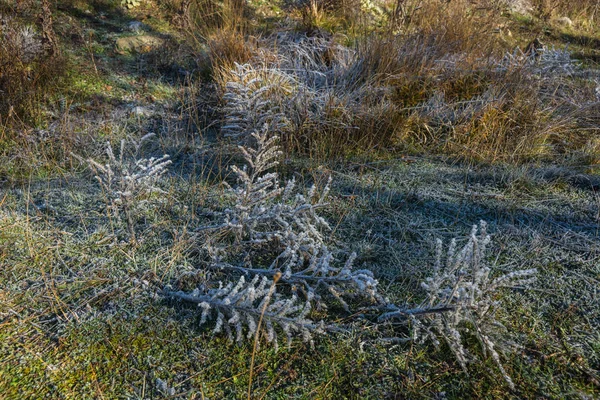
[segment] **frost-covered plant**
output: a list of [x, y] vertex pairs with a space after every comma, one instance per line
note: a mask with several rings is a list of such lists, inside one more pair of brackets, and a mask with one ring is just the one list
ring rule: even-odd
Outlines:
[[580, 65], [572, 58], [568, 48], [558, 49], [555, 46], [549, 47], [544, 46], [539, 49], [529, 52], [524, 52], [518, 48], [511, 53], [506, 53], [499, 64], [499, 69], [524, 68], [531, 73], [542, 78], [554, 78], [557, 76], [572, 76]]
[[466, 123], [489, 107], [498, 107], [503, 103], [504, 97], [494, 86], [479, 95], [469, 100], [451, 103], [446, 101], [444, 93], [439, 91], [435, 92], [426, 102], [416, 109], [419, 115], [427, 120], [427, 125], [438, 128], [445, 126], [451, 127]]
[[294, 179], [287, 181], [285, 186], [281, 185], [277, 172], [267, 172], [277, 165], [282, 154], [277, 144], [278, 136], [269, 136], [266, 126], [260, 133], [253, 133], [252, 137], [256, 140], [256, 148], [240, 146], [246, 164], [243, 168], [231, 167], [237, 178], [238, 186], [229, 189], [235, 200], [235, 206], [224, 211], [225, 224], [235, 235], [238, 241], [247, 241], [255, 245], [276, 240], [284, 245], [301, 244], [306, 247], [315, 247], [324, 243], [320, 228], [329, 229], [327, 221], [316, 213], [316, 209], [323, 206], [329, 191], [330, 180], [319, 194], [315, 185], [310, 188], [306, 196], [296, 191]]
[[129, 138], [129, 143], [133, 148], [133, 157], [128, 157], [126, 150], [127, 140], [121, 140], [119, 152], [116, 156], [111, 145], [107, 141], [106, 153], [108, 157], [107, 162], [103, 164], [92, 159], [86, 160], [89, 166], [95, 173], [95, 178], [99, 183], [107, 199], [107, 211], [117, 217], [124, 215], [131, 241], [136, 242], [134, 216], [148, 206], [148, 200], [152, 194], [165, 193], [157, 185], [159, 178], [166, 172], [166, 168], [171, 162], [166, 154], [158, 158], [139, 158], [139, 154], [143, 144], [155, 134], [150, 133], [137, 140]]
[[[222, 224], [201, 228], [212, 232], [220, 231], [219, 237], [230, 236], [234, 244], [206, 242], [206, 248], [211, 256], [210, 267], [255, 275], [272, 276], [281, 270], [283, 282], [295, 285], [307, 295], [320, 300], [319, 292], [326, 292], [338, 299], [344, 308], [350, 309], [343, 297], [367, 296], [374, 299], [378, 298], [376, 289], [377, 282], [369, 270], [351, 270], [356, 255], [351, 255], [343, 265], [338, 266], [333, 254], [327, 247], [322, 231], [330, 228], [327, 221], [317, 213], [318, 208], [325, 207], [331, 179], [320, 192], [314, 184], [306, 195], [297, 192], [293, 178], [282, 186], [276, 172], [268, 172], [277, 165], [281, 155], [276, 136], [269, 137], [269, 131], [265, 126], [262, 131], [251, 135], [255, 142], [255, 147], [239, 146], [247, 164], [243, 168], [231, 167], [237, 177], [238, 186], [228, 188], [235, 204], [221, 213]], [[255, 265], [260, 258], [270, 260], [267, 265]]]
[[505, 328], [494, 316], [500, 305], [497, 299], [500, 288], [513, 287], [528, 288], [535, 278], [536, 269], [514, 271], [497, 277], [492, 277], [492, 268], [486, 263], [486, 248], [490, 241], [485, 222], [481, 221], [479, 226], [474, 225], [467, 244], [458, 251], [456, 240], [452, 240], [444, 260], [442, 242], [438, 239], [436, 260], [433, 275], [421, 284], [427, 295], [427, 299], [419, 308], [412, 310], [397, 310], [379, 316], [380, 321], [398, 318], [411, 319], [413, 323], [413, 339], [417, 341], [431, 340], [436, 346], [445, 341], [464, 369], [472, 357], [464, 344], [465, 335], [473, 333], [478, 340], [484, 353], [490, 355], [498, 367], [507, 383], [514, 389], [514, 384], [502, 365], [498, 351], [505, 343]]
[[[284, 320], [289, 326], [281, 325], [290, 341], [289, 330], [297, 331], [309, 342], [311, 333], [323, 326], [306, 319], [311, 306], [325, 312], [328, 308], [323, 294], [332, 295], [347, 311], [351, 311], [348, 299], [371, 299], [371, 305], [361, 309], [367, 314], [375, 310], [378, 323], [399, 319], [405, 322], [413, 321], [413, 340], [421, 342], [430, 339], [437, 345], [444, 340], [464, 368], [472, 358], [464, 344], [465, 334], [474, 333], [485, 353], [489, 353], [510, 386], [514, 385], [501, 364], [498, 348], [505, 344], [502, 326], [494, 316], [500, 305], [496, 299], [502, 287], [527, 286], [534, 280], [535, 269], [512, 272], [498, 277], [492, 277], [492, 270], [486, 261], [486, 247], [490, 241], [484, 221], [474, 226], [467, 244], [459, 251], [454, 239], [444, 259], [442, 249], [442, 241], [438, 241], [436, 262], [432, 276], [423, 283], [427, 300], [415, 308], [401, 308], [390, 303], [377, 291], [377, 281], [370, 270], [352, 270], [356, 254], [351, 255], [341, 265], [328, 248], [320, 229], [327, 229], [328, 225], [316, 212], [318, 206], [324, 205], [328, 187], [318, 197], [314, 188], [309, 191], [309, 196], [293, 195], [294, 187], [289, 181], [284, 187], [279, 182], [277, 174], [268, 170], [276, 166], [280, 155], [275, 136], [269, 137], [267, 128], [253, 135], [255, 147], [243, 146], [241, 150], [246, 162], [246, 167], [233, 169], [238, 178], [238, 186], [229, 189], [235, 205], [221, 212], [222, 223], [202, 228], [202, 232], [211, 232], [205, 239], [205, 248], [210, 256], [206, 264], [208, 269], [252, 278], [250, 285], [244, 280], [216, 289], [201, 288], [192, 293], [166, 291], [166, 296], [197, 304], [203, 309], [201, 323], [213, 318], [215, 334], [225, 330], [232, 339], [231, 326], [235, 328], [237, 341], [243, 339], [242, 328], [248, 326], [247, 338], [252, 337], [257, 328], [256, 317], [270, 300], [266, 286], [273, 279], [281, 289], [276, 300], [266, 311], [265, 317], [271, 324], [279, 318], [288, 316], [273, 311], [283, 309], [278, 304], [287, 304], [295, 317]], [[270, 343], [273, 337], [267, 321], [265, 336]], [[305, 302], [303, 307], [292, 306], [300, 299]], [[290, 321], [299, 316], [295, 324]], [[333, 330], [334, 323], [326, 329]], [[275, 282], [270, 290], [275, 290]]]
[[[311, 135], [320, 130], [354, 129], [351, 121], [361, 112], [358, 99], [364, 99], [363, 93], [359, 91], [350, 93], [338, 82], [354, 56], [350, 50], [322, 39], [310, 38], [295, 41], [291, 38], [283, 37], [284, 43], [278, 44], [277, 62], [273, 62], [265, 55], [260, 66], [236, 64], [234, 69], [223, 74], [223, 106], [221, 110], [224, 116], [221, 131], [224, 136], [239, 139], [247, 139], [250, 133], [262, 129], [265, 123], [269, 124], [271, 130], [286, 140], [289, 134], [296, 137], [302, 136], [302, 131]], [[328, 62], [331, 57], [334, 61]]]
[[[362, 299], [367, 298], [373, 302], [384, 303], [384, 300], [377, 290], [377, 281], [374, 277], [372, 271], [367, 269], [353, 270], [353, 264], [356, 258], [356, 254], [352, 253], [343, 265], [337, 265], [337, 261], [333, 255], [325, 246], [321, 246], [319, 256], [312, 257], [307, 261], [304, 269], [293, 273], [291, 269], [286, 268], [286, 275], [282, 275], [281, 282], [293, 286], [307, 297], [315, 300], [318, 304], [318, 308], [322, 310], [328, 309], [326, 305], [322, 300], [322, 293], [332, 295], [347, 312], [351, 311], [347, 299]], [[287, 251], [283, 251], [268, 268], [254, 268], [250, 265], [236, 265], [222, 261], [211, 264], [209, 268], [240, 272], [246, 275], [257, 275], [271, 277], [281, 274], [276, 261], [284, 259], [283, 263], [292, 260], [298, 260], [297, 254]]]
[[[203, 288], [190, 293], [166, 291], [165, 296], [197, 304], [203, 309], [201, 323], [213, 318], [215, 324], [214, 333], [224, 331], [232, 338], [231, 327], [235, 328], [237, 341], [243, 340], [242, 327], [248, 326], [247, 338], [252, 338], [258, 328], [256, 317], [263, 314], [265, 322], [264, 332], [268, 342], [275, 341], [274, 325], [280, 326], [290, 342], [297, 333], [306, 342], [311, 342], [311, 333], [324, 331], [324, 325], [314, 323], [306, 317], [313, 306], [324, 312], [327, 308], [324, 295], [332, 297], [349, 312], [350, 307], [347, 301], [356, 298], [384, 302], [377, 290], [377, 283], [370, 270], [352, 270], [356, 255], [350, 255], [345, 262], [340, 264], [328, 248], [321, 230], [330, 228], [328, 224], [317, 212], [318, 208], [324, 206], [331, 179], [321, 192], [313, 185], [306, 195], [296, 192], [294, 179], [283, 185], [279, 181], [278, 174], [269, 171], [278, 164], [281, 153], [277, 144], [278, 136], [270, 136], [268, 127], [264, 127], [262, 131], [253, 133], [254, 146], [247, 145], [239, 147], [247, 164], [243, 168], [233, 167], [239, 185], [228, 188], [234, 205], [219, 214], [220, 224], [200, 228], [202, 232], [209, 232], [202, 242], [209, 255], [206, 268], [242, 276], [237, 284], [230, 283], [226, 286], [211, 290]], [[275, 284], [283, 290], [275, 294]], [[251, 277], [251, 283], [246, 283], [245, 276]], [[269, 281], [274, 283], [268, 288]]]
[[273, 280], [256, 275], [249, 283], [242, 275], [236, 283], [230, 281], [225, 287], [220, 281], [218, 288], [198, 288], [191, 293], [177, 292], [166, 290], [163, 295], [190, 303], [195, 303], [202, 310], [200, 318], [200, 325], [204, 325], [209, 320], [214, 320], [213, 335], [225, 332], [228, 338], [233, 342], [235, 330], [235, 341], [239, 343], [245, 338], [250, 339], [254, 338], [258, 330], [264, 337], [268, 343], [272, 343], [277, 350], [278, 343], [276, 327], [279, 327], [286, 337], [289, 346], [295, 336], [301, 337], [303, 341], [312, 344], [313, 333], [324, 333], [326, 328], [323, 322], [315, 323], [306, 317], [311, 309], [311, 296], [307, 297], [302, 301], [294, 292], [290, 295], [284, 295], [277, 293], [276, 286], [278, 275]]
[[[63, 59], [55, 56], [59, 54], [59, 49], [56, 42], [52, 42], [51, 16], [49, 11], [40, 15], [40, 27], [24, 23], [22, 19], [12, 15], [0, 14], [0, 114], [28, 119], [38, 116], [49, 93], [59, 85], [61, 81]], [[42, 10], [47, 4], [46, 0], [42, 4]]]
[[11, 19], [0, 15], [0, 47], [8, 54], [12, 57], [12, 62], [20, 62], [28, 64], [36, 60], [45, 54], [41, 38], [32, 26], [20, 26]]
[[290, 34], [281, 34], [277, 42], [279, 68], [294, 76], [304, 86], [313, 90], [329, 87], [340, 80], [345, 72], [356, 59], [356, 51], [341, 45], [329, 38], [301, 36]]
[[571, 58], [571, 55], [567, 48], [562, 49], [558, 49], [553, 46], [551, 47], [542, 49], [538, 62], [537, 71], [540, 75], [547, 77], [548, 76], [564, 75], [569, 76], [573, 75], [578, 67], [577, 61]]
[[323, 244], [323, 237], [320, 231], [329, 227], [326, 221], [315, 212], [318, 208], [324, 206], [324, 202], [329, 190], [329, 184], [318, 194], [316, 186], [312, 186], [307, 195], [296, 192], [294, 179], [289, 180], [285, 186], [281, 185], [277, 172], [268, 172], [279, 163], [281, 152], [277, 144], [278, 136], [269, 136], [269, 129], [264, 126], [262, 131], [251, 135], [255, 142], [254, 148], [249, 146], [239, 146], [246, 164], [242, 169], [234, 165], [232, 169], [237, 178], [237, 186], [228, 188], [229, 194], [233, 199], [233, 206], [224, 210], [222, 214], [222, 223], [204, 229], [228, 231], [235, 239], [235, 244], [249, 249], [259, 247], [265, 248], [270, 244], [275, 244], [283, 249], [296, 246], [306, 254], [317, 254], [315, 249]]
[[292, 77], [275, 68], [255, 68], [248, 64], [241, 65], [236, 63], [235, 68], [229, 72], [228, 80], [225, 86], [223, 98], [225, 104], [222, 109], [225, 119], [221, 130], [225, 137], [241, 138], [251, 132], [259, 130], [267, 123], [273, 131], [279, 132], [288, 124], [283, 108], [283, 104], [292, 91], [293, 87], [296, 83]]

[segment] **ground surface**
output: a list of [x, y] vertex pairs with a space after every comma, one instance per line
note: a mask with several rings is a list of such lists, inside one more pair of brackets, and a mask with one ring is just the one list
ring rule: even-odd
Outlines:
[[[193, 89], [181, 83], [187, 72], [177, 65], [160, 65], [160, 54], [117, 54], [114, 49], [115, 39], [131, 34], [126, 29], [135, 16], [114, 10], [102, 16], [65, 8], [57, 19], [73, 18], [63, 29], [82, 30], [87, 49], [72, 55], [79, 64], [71, 111], [46, 130], [33, 130], [25, 133], [40, 139], [39, 148], [56, 146], [56, 136], [68, 131], [76, 154], [78, 141], [90, 143], [82, 156], [101, 155], [106, 141], [138, 133], [156, 132], [156, 140], [144, 150], [149, 155], [170, 154], [174, 162], [160, 184], [169, 195], [139, 223], [141, 241], [134, 245], [123, 239], [104, 212], [104, 196], [88, 170], [78, 163], [26, 165], [17, 158], [6, 159], [0, 173], [0, 398], [107, 398], [246, 398], [252, 342], [236, 346], [197, 327], [197, 311], [157, 299], [156, 291], [184, 273], [194, 273], [194, 231], [209, 219], [205, 211], [219, 206], [223, 188], [219, 177], [225, 175], [232, 152], [215, 140], [210, 128], [190, 134], [190, 127], [206, 116], [192, 113], [181, 105]], [[518, 386], [511, 394], [489, 360], [479, 353], [480, 362], [470, 365], [468, 376], [443, 346], [439, 350], [429, 344], [385, 345], [365, 340], [359, 331], [317, 338], [315, 350], [299, 342], [278, 352], [261, 347], [254, 365], [253, 398], [593, 398], [600, 394], [600, 178], [577, 170], [547, 165], [493, 166], [449, 162], [438, 158], [413, 156], [316, 166], [301, 159], [291, 159], [281, 172], [313, 181], [331, 173], [334, 180], [327, 217], [333, 227], [332, 239], [359, 253], [358, 264], [372, 268], [388, 295], [399, 302], [419, 300], [419, 285], [431, 270], [435, 238], [464, 237], [481, 219], [488, 221], [493, 238], [491, 254], [499, 271], [538, 267], [539, 277], [533, 291], [509, 291], [502, 299], [501, 321], [511, 331], [516, 343], [514, 351], [503, 355], [506, 369]], [[144, 20], [152, 34], [174, 41], [160, 19]]]

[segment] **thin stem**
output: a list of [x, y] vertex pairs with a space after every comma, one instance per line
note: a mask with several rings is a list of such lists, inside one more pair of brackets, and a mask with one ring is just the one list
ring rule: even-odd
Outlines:
[[455, 307], [451, 306], [438, 306], [429, 308], [427, 307], [419, 308], [404, 310], [400, 310], [389, 312], [383, 314], [378, 317], [378, 322], [383, 322], [392, 319], [404, 319], [412, 315], [420, 315], [440, 313], [447, 312], [455, 310]]
[[273, 277], [273, 282], [269, 290], [266, 301], [264, 303], [260, 316], [255, 335], [251, 360], [249, 376], [248, 392], [247, 396], [248, 400], [251, 400], [251, 389], [253, 374], [253, 368], [255, 360], [255, 355], [259, 338], [260, 330], [264, 314], [265, 314], [268, 304], [275, 289], [276, 284], [281, 277], [281, 273], [277, 272]]
[[131, 214], [129, 203], [129, 200], [125, 199], [124, 198], [123, 205], [124, 211], [126, 215], [127, 220], [127, 224], [130, 235], [130, 241], [132, 244], [136, 244], [137, 242], [135, 231], [135, 227], [132, 215]]
[[[353, 278], [342, 278], [334, 276], [320, 276], [308, 275], [300, 273], [296, 273], [291, 275], [289, 279], [281, 278], [281, 281], [289, 283], [309, 281], [341, 283], [348, 283], [353, 282]], [[208, 268], [216, 270], [222, 270], [222, 269], [242, 272], [244, 274], [270, 276], [274, 276], [280, 273], [280, 271], [276, 269], [259, 269], [247, 268], [224, 263], [218, 263], [220, 264], [209, 265]]]

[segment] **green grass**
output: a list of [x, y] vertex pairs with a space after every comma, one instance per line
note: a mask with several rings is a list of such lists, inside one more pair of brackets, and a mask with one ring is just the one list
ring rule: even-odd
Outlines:
[[[138, 247], [120, 241], [103, 214], [103, 200], [94, 183], [72, 177], [63, 182], [41, 181], [30, 188], [10, 189], [3, 201], [0, 222], [0, 261], [2, 265], [0, 298], [2, 358], [0, 382], [6, 398], [81, 398], [162, 397], [157, 379], [161, 379], [182, 398], [243, 398], [247, 390], [252, 342], [237, 346], [198, 327], [198, 313], [192, 308], [155, 299], [154, 292], [184, 271], [194, 270], [194, 263], [185, 250], [194, 243], [181, 234], [185, 221], [192, 221], [191, 210], [158, 208], [137, 228], [146, 233]], [[545, 183], [536, 178], [536, 170], [519, 173], [527, 185], [515, 184], [509, 168], [479, 168], [469, 173], [464, 167], [425, 162], [411, 164], [391, 163], [359, 174], [350, 170], [336, 178], [329, 221], [341, 221], [334, 236], [362, 254], [359, 259], [377, 272], [392, 299], [418, 301], [418, 284], [428, 272], [434, 236], [447, 237], [468, 232], [470, 224], [484, 217], [494, 226], [494, 253], [500, 255], [499, 267], [539, 267], [541, 276], [534, 292], [505, 293], [501, 319], [520, 346], [504, 360], [508, 371], [517, 384], [516, 398], [572, 396], [578, 393], [596, 394], [599, 338], [595, 330], [600, 310], [592, 294], [600, 276], [597, 260], [600, 242], [589, 223], [595, 200], [592, 192], [557, 183]], [[480, 361], [470, 365], [467, 377], [444, 346], [437, 350], [429, 344], [383, 346], [359, 331], [317, 338], [315, 350], [298, 342], [276, 354], [272, 348], [260, 347], [255, 364], [253, 391], [255, 397], [276, 398], [431, 398], [445, 391], [447, 398], [503, 398], [508, 391], [489, 360], [479, 353]], [[204, 184], [195, 191], [181, 191], [188, 183], [183, 179], [164, 181], [177, 202], [185, 202], [208, 189], [203, 208], [218, 207], [218, 189]], [[479, 196], [469, 197], [460, 190], [466, 178], [477, 187]], [[583, 226], [581, 233], [570, 233], [563, 225]], [[479, 354], [473, 342], [469, 348]]]

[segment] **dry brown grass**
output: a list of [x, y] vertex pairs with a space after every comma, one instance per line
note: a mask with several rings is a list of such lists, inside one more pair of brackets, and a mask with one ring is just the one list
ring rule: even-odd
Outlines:
[[256, 52], [256, 45], [240, 31], [236, 29], [220, 29], [209, 35], [207, 44], [208, 50], [208, 56], [214, 76], [217, 80], [221, 79], [222, 74], [234, 68], [235, 63], [243, 64], [249, 61]]
[[548, 20], [552, 18], [568, 17], [580, 26], [589, 30], [597, 30], [597, 24], [600, 17], [600, 3], [595, 0], [576, 0], [572, 1], [552, 0], [533, 0], [532, 3], [534, 15], [544, 20]]
[[64, 73], [66, 59], [58, 55], [53, 55], [44, 47], [40, 32], [26, 20], [0, 13], [0, 20], [3, 24], [0, 35], [0, 124], [5, 124], [9, 122], [32, 122], [39, 119], [41, 111], [40, 107], [57, 88]]
[[220, 2], [215, 0], [193, 0], [186, 11], [190, 14], [185, 16], [190, 21], [189, 33], [193, 36], [205, 38], [211, 33], [218, 29], [231, 30], [243, 30], [248, 22], [247, 16], [249, 12], [248, 5], [239, 0], [225, 0]]
[[[521, 162], [535, 160], [571, 159], [579, 161], [596, 159], [593, 135], [597, 131], [586, 110], [594, 101], [595, 95], [573, 77], [540, 72], [540, 68], [524, 59], [508, 66], [503, 64], [504, 55], [513, 51], [515, 44], [498, 33], [498, 25], [506, 15], [496, 2], [459, 0], [441, 3], [436, 0], [412, 0], [382, 5], [383, 15], [375, 16], [350, 1], [311, 1], [295, 3], [295, 11], [289, 15], [300, 20], [301, 32], [258, 40], [253, 37], [247, 23], [238, 27], [222, 22], [219, 28], [206, 35], [206, 59], [221, 95], [225, 94], [227, 82], [237, 79], [230, 73], [236, 64], [249, 63], [257, 72], [263, 68], [289, 75], [292, 83], [286, 95], [267, 100], [289, 121], [281, 134], [283, 146], [288, 153], [305, 154], [320, 160], [352, 154], [375, 155], [397, 151], [434, 152], [469, 160]], [[342, 29], [353, 37], [333, 36], [323, 31]], [[582, 11], [588, 17], [595, 15], [590, 4]], [[366, 24], [370, 29], [353, 29]], [[567, 93], [582, 93], [575, 98]]]

